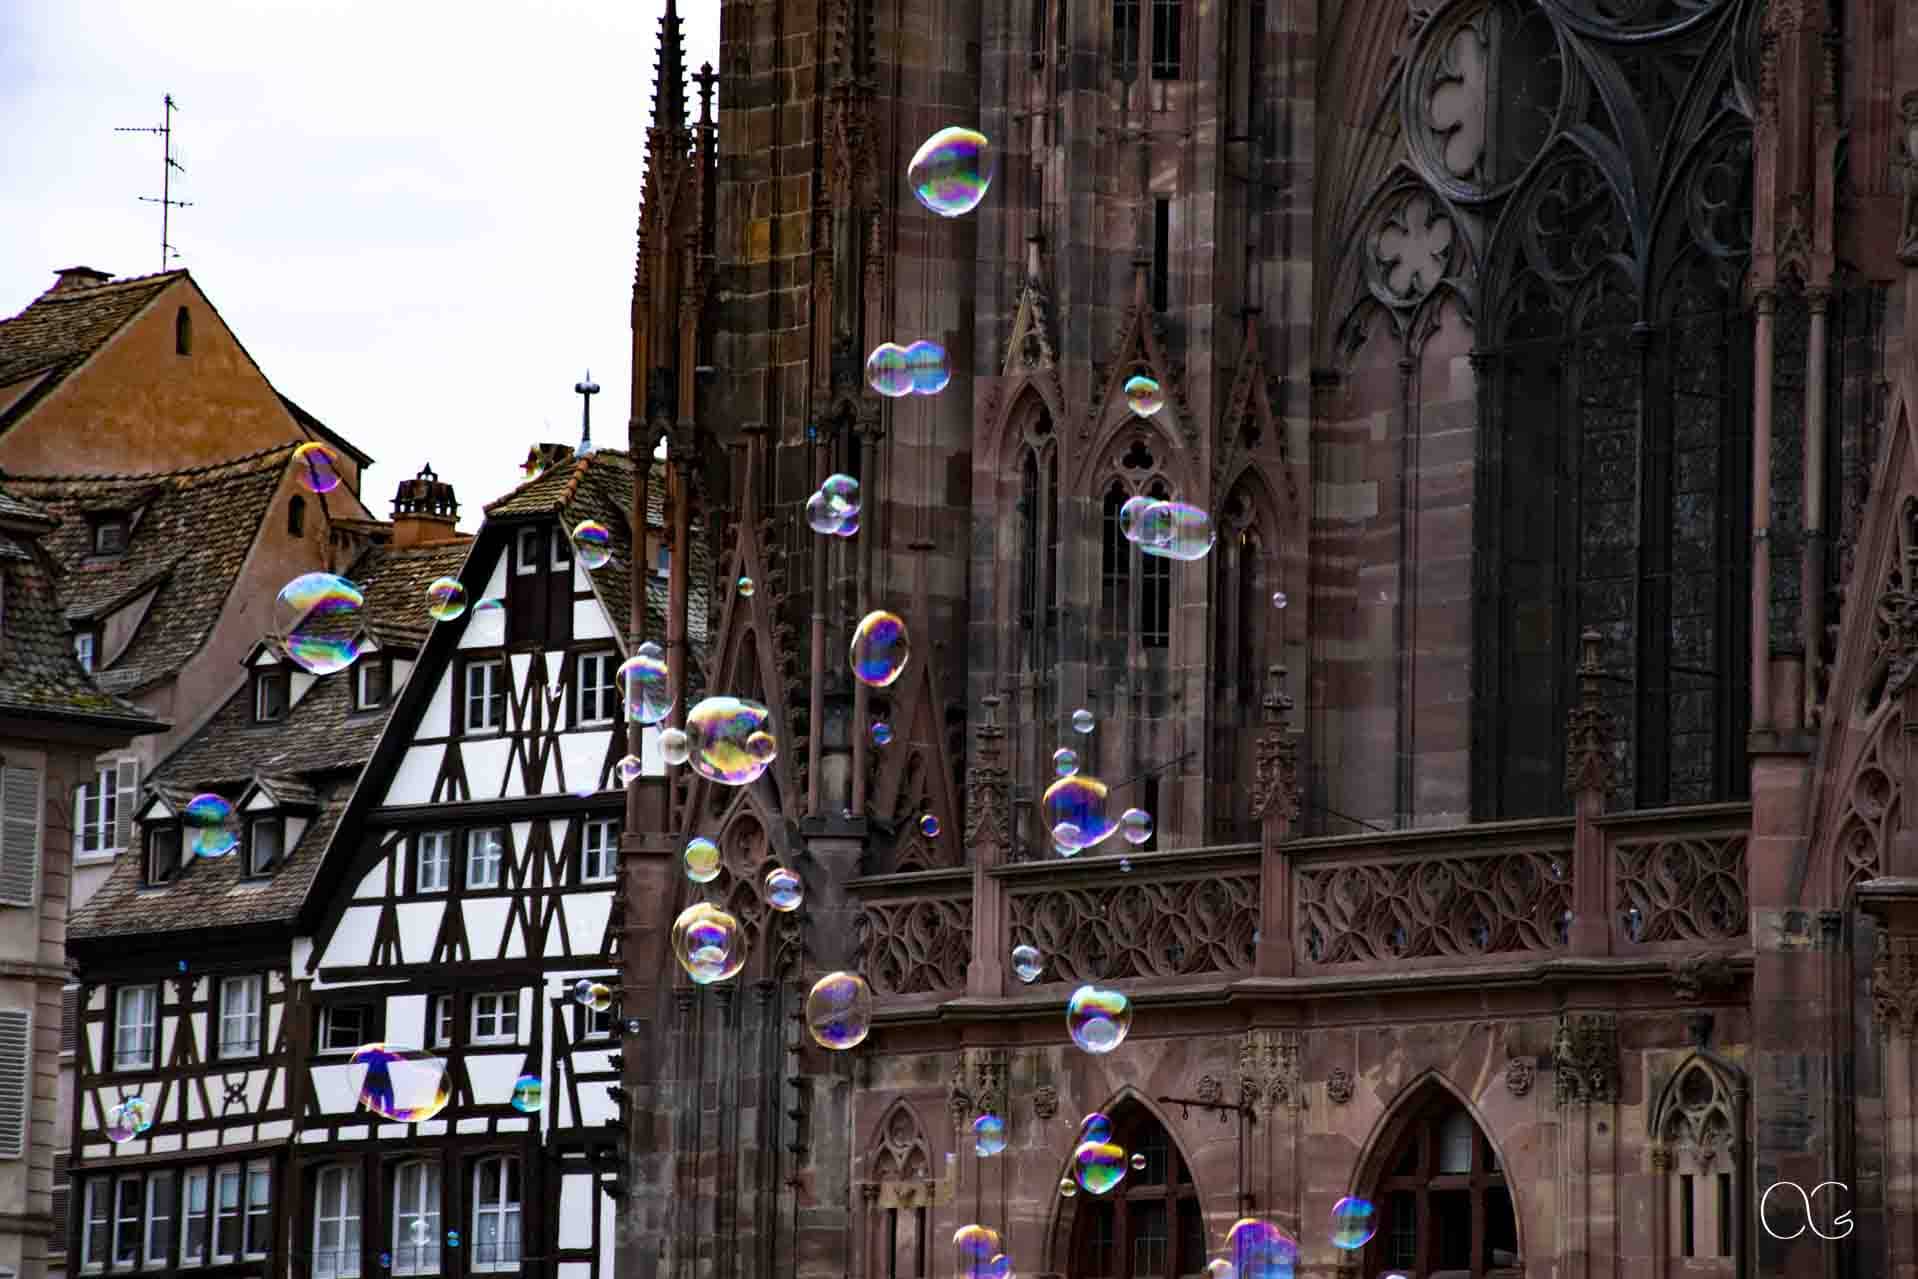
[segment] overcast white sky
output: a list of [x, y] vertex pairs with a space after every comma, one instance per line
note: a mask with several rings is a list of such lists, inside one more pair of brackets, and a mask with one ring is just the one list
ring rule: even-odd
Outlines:
[[[624, 445], [630, 374], [629, 310], [637, 212], [662, 0], [403, 0], [0, 0], [0, 314], [15, 315], [71, 264], [132, 276], [159, 270], [159, 210], [137, 198], [160, 193], [160, 138], [114, 133], [115, 126], [159, 125], [165, 92], [177, 100], [175, 197], [195, 204], [174, 212], [171, 235], [180, 257], [276, 387], [377, 458], [365, 490], [375, 514], [387, 516], [395, 485], [427, 462], [458, 488], [464, 528], [476, 527], [483, 504], [512, 485], [531, 442], [578, 440], [579, 398], [571, 390], [589, 365], [603, 391], [594, 401], [595, 440]], [[682, 0], [689, 72], [718, 57], [717, 3]]]

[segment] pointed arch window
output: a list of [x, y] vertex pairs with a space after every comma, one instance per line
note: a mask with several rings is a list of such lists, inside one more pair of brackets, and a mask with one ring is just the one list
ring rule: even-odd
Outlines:
[[1684, 1260], [1734, 1258], [1743, 1254], [1745, 1223], [1741, 1207], [1747, 1197], [1742, 1175], [1741, 1089], [1733, 1071], [1702, 1052], [1691, 1057], [1667, 1083], [1656, 1108], [1653, 1129], [1652, 1164], [1656, 1177], [1653, 1228], [1666, 1257]]
[[931, 1178], [927, 1141], [910, 1110], [902, 1103], [896, 1104], [881, 1122], [877, 1139], [868, 1152], [867, 1164], [876, 1189], [876, 1215], [869, 1219], [878, 1264], [870, 1272], [885, 1279], [925, 1279], [932, 1274], [930, 1202]]
[[1266, 667], [1276, 660], [1277, 613], [1270, 599], [1277, 580], [1268, 556], [1276, 538], [1269, 526], [1271, 519], [1249, 481], [1241, 480], [1223, 504], [1219, 542], [1213, 553], [1214, 603], [1212, 614], [1214, 761], [1212, 776], [1215, 798], [1213, 811], [1220, 816], [1222, 838], [1245, 834], [1250, 825], [1254, 747]]
[[1461, 1103], [1446, 1090], [1433, 1085], [1401, 1116], [1376, 1177], [1373, 1201], [1379, 1205], [1379, 1229], [1364, 1251], [1362, 1270], [1367, 1275], [1398, 1270], [1421, 1275], [1440, 1273], [1470, 1279], [1520, 1273], [1517, 1225], [1511, 1193], [1494, 1147]]
[[1042, 407], [1019, 462], [1020, 494], [1017, 506], [1019, 579], [1016, 590], [1018, 632], [1026, 638], [1025, 661], [1031, 670], [1047, 670], [1057, 658], [1059, 550], [1061, 533], [1058, 494], [1058, 449], [1050, 442], [1051, 418]]
[[1150, 1279], [1203, 1272], [1206, 1262], [1206, 1234], [1195, 1182], [1182, 1153], [1156, 1118], [1142, 1106], [1130, 1104], [1115, 1108], [1113, 1141], [1132, 1154], [1145, 1156], [1145, 1168], [1129, 1171], [1116, 1189], [1104, 1196], [1077, 1195], [1072, 1202], [1067, 1273], [1113, 1279]]

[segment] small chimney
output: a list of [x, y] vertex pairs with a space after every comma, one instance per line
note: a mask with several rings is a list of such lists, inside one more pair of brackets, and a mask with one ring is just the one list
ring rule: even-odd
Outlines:
[[400, 483], [394, 501], [392, 547], [404, 548], [455, 540], [458, 506], [453, 487], [439, 480], [429, 463], [415, 477]]
[[111, 274], [85, 266], [75, 266], [57, 270], [57, 283], [47, 292], [58, 293], [92, 287], [109, 282], [112, 278]]

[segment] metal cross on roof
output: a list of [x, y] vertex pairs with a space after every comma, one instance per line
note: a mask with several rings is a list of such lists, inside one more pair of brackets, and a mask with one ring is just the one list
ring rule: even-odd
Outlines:
[[576, 452], [582, 457], [594, 451], [590, 433], [590, 407], [591, 397], [599, 393], [601, 388], [591, 380], [589, 368], [584, 379], [575, 385], [575, 392], [582, 396], [583, 414], [582, 441]]

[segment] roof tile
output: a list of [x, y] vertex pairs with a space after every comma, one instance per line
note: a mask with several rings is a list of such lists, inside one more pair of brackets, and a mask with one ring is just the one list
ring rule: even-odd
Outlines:
[[184, 269], [43, 294], [16, 316], [0, 322], [0, 387], [12, 384], [39, 373], [43, 377], [38, 386], [0, 413], [0, 432], [19, 419], [108, 340], [122, 326], [174, 282], [186, 276]]

